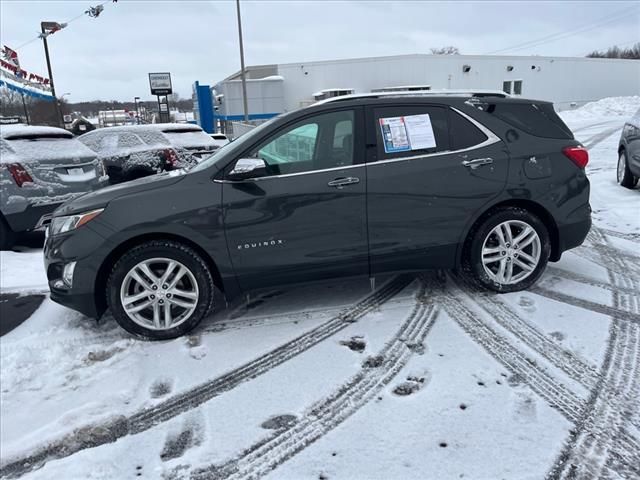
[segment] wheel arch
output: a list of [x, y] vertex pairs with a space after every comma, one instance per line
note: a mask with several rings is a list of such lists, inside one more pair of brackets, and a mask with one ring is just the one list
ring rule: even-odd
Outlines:
[[211, 272], [215, 286], [224, 294], [225, 288], [220, 272], [213, 258], [199, 245], [195, 242], [183, 236], [169, 233], [154, 233], [144, 234], [132, 237], [124, 241], [114, 248], [106, 257], [100, 266], [97, 273], [94, 289], [94, 300], [99, 317], [107, 310], [106, 297], [104, 294], [109, 275], [111, 270], [119, 258], [127, 251], [136, 246], [149, 241], [156, 240], [169, 240], [181, 243], [191, 248], [199, 254], [208, 266]]
[[561, 254], [560, 248], [559, 229], [553, 217], [545, 207], [535, 201], [524, 199], [509, 199], [494, 204], [487, 208], [475, 217], [473, 221], [469, 223], [459, 243], [456, 259], [456, 266], [462, 265], [463, 256], [468, 246], [470, 240], [469, 235], [477, 225], [481, 223], [497, 209], [508, 207], [518, 207], [526, 210], [538, 216], [544, 224], [548, 231], [551, 243], [551, 250], [550, 261], [559, 261]]

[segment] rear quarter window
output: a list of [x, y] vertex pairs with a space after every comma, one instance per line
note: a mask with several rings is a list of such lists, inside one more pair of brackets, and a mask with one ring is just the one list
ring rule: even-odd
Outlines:
[[484, 133], [464, 117], [452, 110], [449, 111], [449, 126], [451, 150], [459, 150], [469, 148], [480, 144], [486, 141], [488, 138]]
[[555, 112], [551, 104], [535, 103], [506, 103], [497, 103], [488, 105], [486, 111], [501, 120], [529, 134], [539, 137], [562, 139], [572, 139], [573, 136], [570, 130]]

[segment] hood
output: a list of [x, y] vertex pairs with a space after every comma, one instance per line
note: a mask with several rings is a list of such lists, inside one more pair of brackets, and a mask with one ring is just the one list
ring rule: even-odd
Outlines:
[[54, 215], [57, 216], [69, 215], [105, 207], [110, 201], [124, 196], [162, 188], [172, 185], [184, 179], [186, 172], [183, 170], [173, 170], [175, 171], [166, 172], [111, 186], [88, 193], [64, 204], [54, 211]]

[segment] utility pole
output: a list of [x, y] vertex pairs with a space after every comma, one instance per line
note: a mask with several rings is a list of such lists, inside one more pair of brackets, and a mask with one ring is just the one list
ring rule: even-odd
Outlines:
[[240, 5], [240, 0], [236, 0], [237, 12], [238, 29], [239, 37], [240, 55], [241, 65], [241, 76], [243, 97], [244, 119], [247, 123], [249, 119], [248, 110], [248, 105], [246, 84], [245, 67], [244, 58], [243, 43], [241, 22]]
[[41, 30], [45, 53], [51, 91], [54, 100], [54, 104], [58, 121], [61, 127], [64, 127], [64, 122], [59, 102], [56, 96], [52, 71], [49, 52], [47, 39], [49, 32], [54, 32], [64, 28], [65, 24], [60, 24], [56, 22], [41, 22]]
[[138, 96], [134, 97], [134, 101], [136, 113], [136, 124], [140, 124], [139, 110], [138, 105], [138, 100], [140, 100], [140, 97], [136, 97]]
[[24, 93], [21, 93], [22, 101], [24, 112], [25, 117], [27, 125], [30, 125], [30, 121], [27, 107], [24, 95]]

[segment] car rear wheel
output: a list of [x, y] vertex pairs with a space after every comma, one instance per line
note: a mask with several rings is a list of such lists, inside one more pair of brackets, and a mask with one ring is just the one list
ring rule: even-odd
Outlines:
[[470, 280], [478, 286], [499, 292], [511, 292], [523, 290], [534, 284], [546, 267], [551, 250], [549, 235], [546, 227], [538, 217], [525, 209], [514, 207], [508, 207], [493, 211], [470, 232], [466, 245], [463, 263], [463, 271]]
[[623, 149], [619, 155], [618, 163], [617, 168], [617, 182], [622, 186], [630, 189], [634, 188], [638, 181], [638, 178], [633, 175], [629, 168], [627, 161], [626, 153]]
[[174, 338], [185, 334], [194, 328], [213, 308], [214, 286], [212, 277], [207, 265], [198, 253], [183, 244], [171, 241], [150, 241], [134, 248], [121, 257], [114, 266], [107, 285], [107, 301], [116, 321], [130, 333], [150, 339], [158, 340]]
[[15, 240], [15, 234], [2, 216], [0, 214], [0, 250], [9, 250], [13, 247]]

